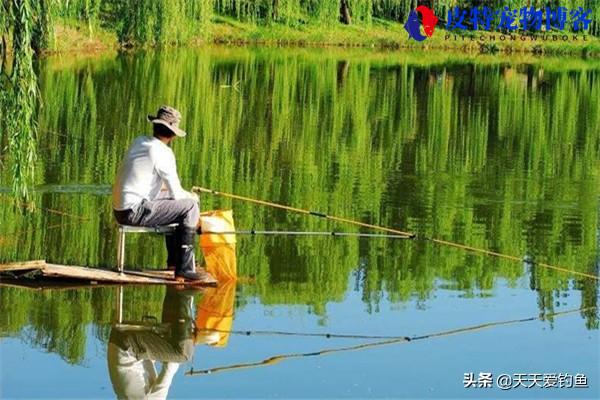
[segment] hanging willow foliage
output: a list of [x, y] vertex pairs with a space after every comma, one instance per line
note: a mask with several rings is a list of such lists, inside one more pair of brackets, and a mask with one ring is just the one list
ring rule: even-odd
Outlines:
[[5, 0], [0, 0], [0, 55], [2, 59], [0, 61], [0, 74], [4, 71], [4, 66], [7, 54], [7, 38], [9, 34], [10, 28], [12, 24], [11, 21], [11, 8], [9, 3]]
[[53, 29], [51, 9], [52, 5], [52, 0], [38, 0], [30, 3], [32, 22], [32, 33], [31, 42], [33, 47], [36, 52], [40, 52], [50, 47], [50, 39]]
[[[291, 26], [297, 26], [311, 23], [332, 24], [340, 22], [342, 0], [216, 0], [213, 5], [215, 13], [232, 17], [244, 21], [259, 23], [267, 23], [276, 22]], [[373, 4], [373, 0], [345, 0], [348, 6], [353, 21], [369, 23], [371, 21]]]
[[189, 1], [185, 0], [127, 0], [115, 4], [115, 14], [118, 36], [121, 43], [127, 45], [157, 45], [180, 44], [196, 36], [202, 35], [212, 16], [212, 1], [208, 0]]
[[103, 4], [108, 3], [104, 0], [41, 0], [51, 3], [52, 12], [49, 15], [56, 15], [65, 18], [69, 18], [83, 21], [87, 24], [89, 35], [93, 35], [94, 27], [98, 20], [101, 8]]
[[33, 22], [40, 16], [35, 13], [40, 10], [33, 4], [32, 0], [14, 0], [9, 3], [4, 2], [3, 43], [9, 34], [12, 41], [12, 67], [9, 76], [6, 70], [3, 70], [3, 78], [1, 84], [3, 88], [2, 104], [3, 108], [2, 129], [2, 135], [7, 137], [8, 160], [13, 176], [12, 189], [14, 194], [25, 200], [29, 200], [29, 189], [34, 181], [34, 167], [36, 160], [36, 151], [35, 140], [37, 125], [35, 116], [38, 102], [38, 92], [37, 77], [34, 70], [34, 48], [40, 47], [40, 42], [36, 42], [41, 36], [35, 36]]

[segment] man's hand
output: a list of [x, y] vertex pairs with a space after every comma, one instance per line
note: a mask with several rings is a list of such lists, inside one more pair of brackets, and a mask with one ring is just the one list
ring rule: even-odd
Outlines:
[[198, 194], [193, 192], [188, 192], [190, 197], [191, 198], [195, 200], [199, 205], [200, 201]]

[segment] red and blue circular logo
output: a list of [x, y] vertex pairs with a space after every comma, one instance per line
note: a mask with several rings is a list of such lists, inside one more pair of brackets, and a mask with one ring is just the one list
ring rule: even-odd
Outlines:
[[[424, 41], [427, 37], [431, 37], [439, 20], [431, 9], [422, 5], [411, 11], [404, 26], [410, 37], [419, 42]], [[422, 17], [423, 30], [426, 36], [421, 33], [421, 23], [419, 20], [419, 12]]]

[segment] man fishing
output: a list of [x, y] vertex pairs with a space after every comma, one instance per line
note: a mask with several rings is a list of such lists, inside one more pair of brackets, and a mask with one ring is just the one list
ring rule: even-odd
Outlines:
[[126, 225], [151, 227], [176, 223], [178, 224], [175, 234], [165, 236], [168, 254], [167, 265], [175, 268], [175, 279], [182, 281], [216, 283], [205, 271], [200, 270], [196, 271], [194, 251], [195, 235], [199, 220], [199, 211], [198, 196], [183, 189], [177, 173], [174, 153], [169, 146], [177, 137], [186, 137], [186, 132], [179, 128], [181, 113], [170, 106], [160, 106], [156, 116], [148, 115], [148, 119], [153, 125], [153, 137], [141, 136], [136, 138], [128, 150], [119, 170], [113, 189], [113, 207], [115, 217], [119, 224]]

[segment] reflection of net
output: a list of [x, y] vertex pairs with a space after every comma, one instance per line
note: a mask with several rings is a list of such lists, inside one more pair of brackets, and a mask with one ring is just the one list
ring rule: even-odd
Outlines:
[[233, 321], [235, 293], [236, 286], [234, 281], [230, 281], [219, 285], [217, 288], [210, 288], [206, 290], [198, 307], [196, 322], [196, 330], [195, 343], [204, 343], [212, 346], [223, 347], [227, 345]]

